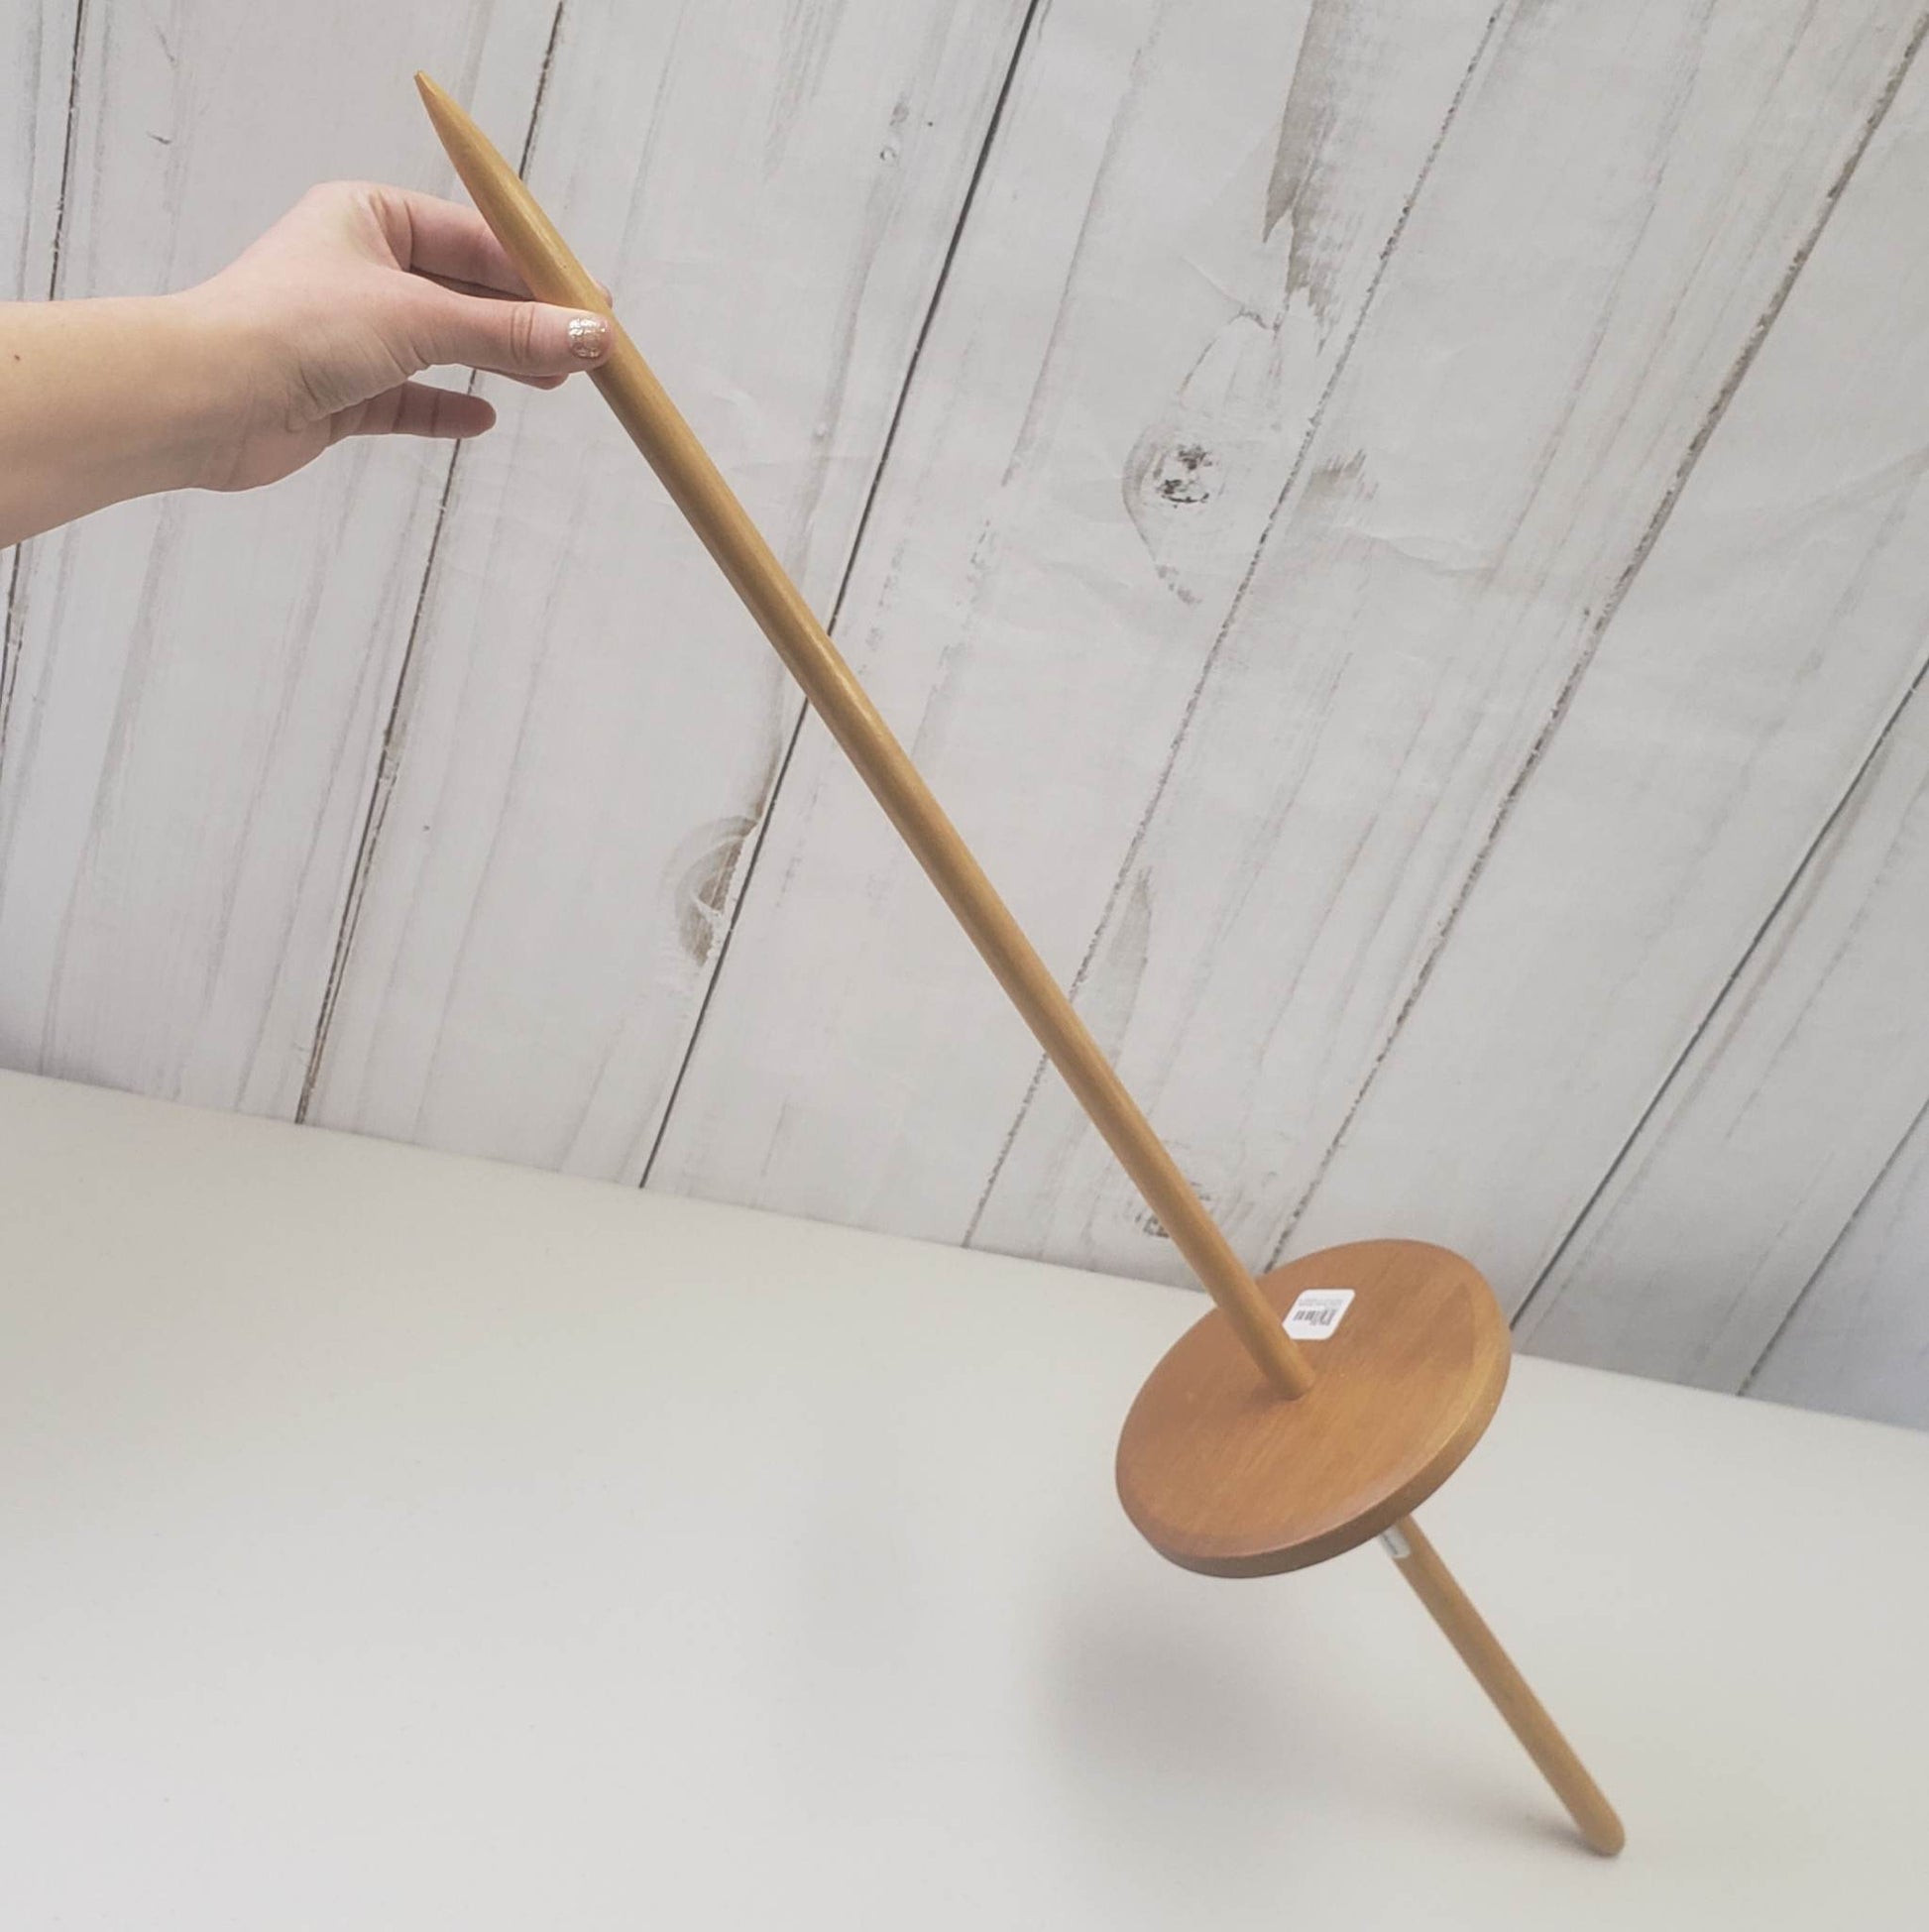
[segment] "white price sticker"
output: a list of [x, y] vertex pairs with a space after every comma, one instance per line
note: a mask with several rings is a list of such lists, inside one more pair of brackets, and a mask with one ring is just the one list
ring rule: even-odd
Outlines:
[[1354, 1291], [1347, 1289], [1307, 1289], [1298, 1296], [1284, 1321], [1286, 1333], [1295, 1339], [1317, 1340], [1327, 1338], [1336, 1331], [1354, 1297]]

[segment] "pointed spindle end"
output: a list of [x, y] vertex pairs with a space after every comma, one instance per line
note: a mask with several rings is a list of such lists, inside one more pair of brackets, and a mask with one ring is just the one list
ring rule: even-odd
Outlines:
[[608, 309], [599, 284], [583, 269], [510, 164], [458, 102], [425, 72], [415, 73], [416, 87], [441, 145], [479, 210], [531, 290], [540, 300], [588, 309]]

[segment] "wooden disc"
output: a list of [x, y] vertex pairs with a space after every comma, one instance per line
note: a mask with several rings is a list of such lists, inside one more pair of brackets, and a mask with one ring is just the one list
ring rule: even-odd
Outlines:
[[1510, 1362], [1510, 1333], [1490, 1287], [1468, 1262], [1447, 1250], [1419, 1242], [1381, 1240], [1336, 1247], [1305, 1257], [1260, 1279], [1260, 1289], [1283, 1316], [1307, 1290], [1351, 1291], [1352, 1299], [1324, 1338], [1301, 1334], [1318, 1379], [1309, 1394], [1290, 1401], [1268, 1389], [1222, 1314], [1213, 1309], [1175, 1344], [1147, 1380], [1124, 1423], [1116, 1461], [1118, 1492], [1130, 1519], [1158, 1551], [1183, 1567], [1223, 1577], [1267, 1575], [1311, 1565], [1368, 1540], [1414, 1509], [1457, 1467], [1481, 1435], [1498, 1406]]

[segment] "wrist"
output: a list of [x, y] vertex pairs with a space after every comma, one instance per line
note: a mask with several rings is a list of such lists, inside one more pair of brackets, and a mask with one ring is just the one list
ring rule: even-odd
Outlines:
[[224, 461], [231, 469], [259, 379], [241, 331], [191, 293], [159, 297], [107, 298], [0, 305], [0, 543], [10, 543], [125, 499], [221, 481]]
[[157, 479], [150, 489], [228, 488], [236, 457], [254, 420], [261, 387], [261, 354], [253, 333], [203, 286], [142, 300], [143, 325], [154, 347], [153, 444], [150, 453]]

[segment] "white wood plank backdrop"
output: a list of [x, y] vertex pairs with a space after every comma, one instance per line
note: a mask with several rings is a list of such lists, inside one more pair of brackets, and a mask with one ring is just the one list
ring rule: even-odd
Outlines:
[[[1464, 1247], [1493, 1277], [1529, 1348], [1929, 1426], [1929, 695], [1928, 68], [1922, 0], [1658, 0], [1641, 7], [1408, 0], [519, 0], [112, 11], [100, 0], [8, 0], [0, 154], [0, 293], [36, 298], [171, 286], [211, 270], [316, 177], [361, 173], [447, 189], [406, 74], [437, 70], [525, 163], [1192, 1174], [1254, 1263], [1366, 1232], [1423, 1233]], [[504, 392], [499, 430], [473, 448], [353, 445], [273, 493], [124, 506], [10, 557], [0, 699], [0, 1057], [7, 1065], [1160, 1278], [1174, 1257], [591, 393]]]

